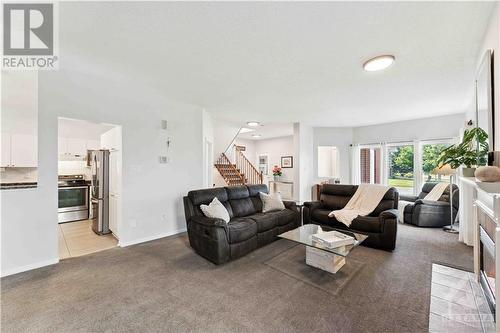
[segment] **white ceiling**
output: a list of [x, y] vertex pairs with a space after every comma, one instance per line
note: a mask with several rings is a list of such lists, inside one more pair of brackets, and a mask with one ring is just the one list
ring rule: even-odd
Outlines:
[[[494, 2], [201, 2], [78, 2], [60, 2], [60, 32], [61, 66], [69, 66], [71, 56], [133, 79], [159, 91], [167, 97], [205, 107], [217, 118], [240, 122], [255, 120], [266, 122], [282, 122], [305, 121], [317, 126], [354, 126], [464, 112], [466, 98], [470, 96], [478, 52]], [[380, 54], [395, 54], [396, 63], [386, 71], [370, 73], [361, 70], [365, 60]]]
[[[263, 123], [257, 127], [250, 127], [245, 124], [243, 125], [245, 128], [252, 129], [252, 132], [242, 133], [238, 134], [238, 138], [242, 139], [255, 140], [262, 140], [279, 137], [289, 136], [293, 135], [293, 123]], [[257, 138], [251, 136], [255, 134], [259, 134], [261, 136]]]

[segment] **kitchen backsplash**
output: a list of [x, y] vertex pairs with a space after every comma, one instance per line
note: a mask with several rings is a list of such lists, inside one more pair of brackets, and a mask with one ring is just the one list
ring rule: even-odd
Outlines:
[[14, 168], [11, 167], [7, 168], [0, 168], [0, 183], [12, 183], [33, 182], [37, 182], [37, 168]]
[[86, 161], [58, 161], [58, 174], [61, 175], [69, 175], [82, 174], [86, 177], [84, 178], [89, 180], [91, 177], [91, 168], [87, 166]]

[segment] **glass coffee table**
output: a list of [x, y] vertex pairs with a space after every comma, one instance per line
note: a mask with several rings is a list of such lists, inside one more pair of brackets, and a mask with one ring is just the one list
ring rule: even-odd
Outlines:
[[[325, 226], [321, 226], [314, 224], [306, 224], [277, 236], [281, 238], [290, 240], [300, 244], [306, 245], [306, 264], [323, 270], [331, 273], [335, 273], [346, 263], [346, 257], [352, 249], [362, 243], [368, 236], [346, 230], [332, 228]], [[334, 230], [353, 237], [355, 240], [353, 244], [332, 248], [326, 246], [313, 240], [312, 235], [316, 234], [322, 231], [330, 231]]]

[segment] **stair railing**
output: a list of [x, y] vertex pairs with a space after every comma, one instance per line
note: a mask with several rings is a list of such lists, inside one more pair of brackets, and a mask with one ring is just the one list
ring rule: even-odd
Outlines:
[[[219, 172], [225, 180], [228, 185], [245, 185], [245, 178], [237, 168], [230, 160], [225, 153], [222, 153], [217, 160], [215, 165]], [[228, 169], [231, 175], [235, 175], [236, 179], [228, 178], [227, 173]]]
[[238, 169], [240, 173], [244, 175], [246, 185], [247, 184], [263, 184], [263, 173], [258, 170], [255, 167], [247, 158], [243, 153], [238, 146], [235, 145], [235, 161], [236, 169]]

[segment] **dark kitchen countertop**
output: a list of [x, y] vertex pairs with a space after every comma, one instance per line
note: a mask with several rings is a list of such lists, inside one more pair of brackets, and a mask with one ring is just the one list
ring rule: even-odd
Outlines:
[[24, 189], [37, 188], [37, 182], [19, 182], [17, 183], [0, 183], [0, 190], [20, 189]]

